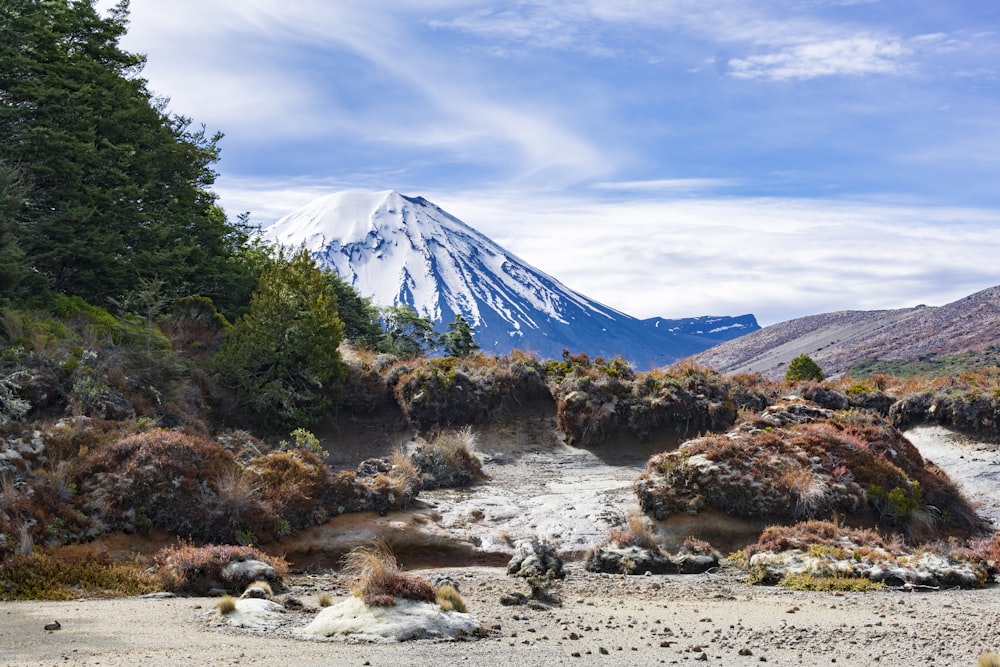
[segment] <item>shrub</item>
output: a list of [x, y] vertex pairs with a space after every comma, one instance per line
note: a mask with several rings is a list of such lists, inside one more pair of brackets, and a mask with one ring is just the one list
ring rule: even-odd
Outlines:
[[475, 445], [476, 438], [472, 429], [467, 427], [457, 431], [447, 431], [439, 433], [429, 444], [422, 447], [413, 455], [412, 460], [419, 470], [420, 485], [422, 489], [449, 488], [464, 487], [483, 479], [482, 462], [471, 450]]
[[401, 571], [391, 550], [385, 542], [380, 541], [371, 546], [356, 547], [345, 555], [343, 572], [355, 580], [355, 594], [359, 596], [367, 606], [395, 606], [397, 597], [418, 601], [435, 602], [437, 597], [433, 585], [426, 580], [408, 575]]
[[785, 380], [789, 382], [795, 382], [807, 380], [822, 381], [825, 377], [823, 372], [819, 365], [806, 354], [800, 354], [791, 360], [785, 375]]
[[214, 587], [225, 586], [234, 591], [240, 591], [259, 578], [259, 573], [250, 571], [226, 580], [223, 576], [224, 568], [234, 562], [259, 561], [273, 568], [275, 582], [280, 581], [288, 572], [288, 563], [282, 558], [268, 555], [252, 547], [247, 546], [219, 545], [196, 546], [191, 543], [183, 543], [163, 549], [152, 556], [158, 576], [167, 590], [180, 593], [204, 593]]
[[80, 492], [82, 509], [104, 523], [109, 529], [136, 532], [139, 528], [139, 511], [142, 507], [150, 527], [159, 528], [180, 536], [189, 536], [202, 541], [233, 541], [240, 530], [270, 529], [261, 525], [261, 519], [274, 513], [257, 498], [231, 453], [216, 442], [204, 437], [163, 430], [154, 430], [129, 436], [88, 453], [75, 468], [74, 479]]
[[35, 550], [30, 553], [10, 556], [0, 564], [0, 599], [68, 600], [89, 597], [133, 596], [162, 590], [161, 583], [157, 577], [147, 572], [144, 565], [136, 561], [116, 562], [106, 550], [87, 545], [68, 545]]
[[260, 497], [271, 505], [276, 516], [286, 521], [291, 529], [302, 529], [325, 521], [330, 515], [323, 500], [333, 479], [327, 466], [314, 452], [304, 449], [293, 449], [288, 451], [274, 451], [251, 459], [248, 464], [248, 473], [255, 476], [258, 482]]
[[214, 361], [224, 383], [235, 389], [248, 418], [262, 427], [280, 432], [316, 422], [332, 404], [333, 392], [343, 378], [344, 368], [338, 350], [344, 326], [337, 315], [335, 293], [304, 247], [289, 257], [281, 249], [269, 262], [260, 279], [251, 301], [250, 311], [235, 323]]
[[794, 574], [782, 578], [777, 585], [791, 590], [806, 591], [822, 591], [827, 592], [834, 591], [861, 592], [885, 589], [885, 583], [877, 582], [865, 577], [841, 576], [814, 576], [806, 574]]
[[[725, 435], [713, 435], [690, 440], [675, 451], [654, 455], [634, 484], [643, 510], [660, 519], [679, 513], [715, 509], [738, 517], [787, 521], [828, 516], [835, 512], [856, 523], [867, 523], [874, 517], [885, 530], [902, 531], [913, 540], [934, 539], [943, 535], [982, 535], [989, 527], [941, 470], [923, 459], [913, 445], [883, 419], [867, 411], [851, 411], [818, 421], [763, 429], [744, 424]], [[793, 419], [796, 404], [782, 407]]]

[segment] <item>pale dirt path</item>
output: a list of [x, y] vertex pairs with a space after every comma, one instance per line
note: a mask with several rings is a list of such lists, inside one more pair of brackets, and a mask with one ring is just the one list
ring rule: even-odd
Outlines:
[[[245, 634], [210, 626], [211, 599], [129, 599], [39, 603], [23, 602], [0, 604], [0, 664], [5, 665], [244, 665], [482, 665], [508, 664], [521, 666], [690, 664], [699, 661], [730, 665], [827, 665], [974, 665], [978, 653], [999, 648], [1000, 603], [996, 590], [905, 593], [890, 591], [860, 594], [799, 593], [744, 585], [736, 572], [668, 577], [616, 577], [593, 575], [573, 568], [562, 589], [563, 607], [543, 610], [498, 605], [499, 594], [517, 587], [499, 568], [462, 568], [443, 571], [458, 580], [471, 611], [486, 627], [499, 626], [492, 637], [475, 641], [439, 643], [423, 641], [400, 644], [356, 644], [298, 640], [280, 632], [271, 635]], [[315, 605], [315, 595], [324, 588], [323, 580], [314, 578], [293, 592], [304, 602]], [[47, 634], [42, 627], [53, 618], [61, 621], [63, 629]], [[302, 627], [312, 614], [294, 618], [295, 627]]]
[[932, 461], [944, 470], [953, 481], [957, 482], [966, 496], [978, 504], [978, 513], [994, 521], [994, 527], [1000, 528], [1000, 447], [994, 444], [979, 442], [940, 426], [919, 426], [903, 433], [925, 458]]

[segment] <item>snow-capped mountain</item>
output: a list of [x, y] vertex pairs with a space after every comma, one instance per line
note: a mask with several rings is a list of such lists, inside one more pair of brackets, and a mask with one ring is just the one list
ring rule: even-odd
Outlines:
[[286, 246], [305, 246], [321, 264], [329, 267], [379, 306], [407, 305], [444, 327], [460, 313], [474, 326], [478, 343], [486, 351], [505, 353], [518, 348], [546, 358], [559, 358], [564, 349], [609, 357], [621, 354], [642, 370], [669, 363], [706, 349], [711, 345], [760, 328], [753, 316], [692, 318], [687, 320], [639, 320], [583, 296], [517, 258], [474, 229], [421, 197], [408, 197], [393, 191], [375, 192], [342, 192], [324, 196], [278, 220], [263, 232], [268, 239]]

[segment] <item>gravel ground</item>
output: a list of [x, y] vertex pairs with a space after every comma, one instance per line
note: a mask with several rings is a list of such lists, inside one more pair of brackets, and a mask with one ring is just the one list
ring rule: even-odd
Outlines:
[[[170, 665], [187, 664], [356, 665], [497, 664], [498, 659], [513, 665], [646, 665], [703, 662], [722, 664], [822, 665], [974, 665], [980, 652], [1000, 648], [1000, 608], [996, 589], [928, 592], [808, 593], [745, 585], [739, 572], [725, 567], [703, 575], [622, 577], [590, 574], [573, 565], [558, 591], [563, 605], [556, 607], [502, 606], [499, 597], [520, 587], [500, 568], [476, 567], [417, 571], [421, 576], [444, 574], [457, 581], [472, 613], [489, 632], [485, 638], [458, 642], [355, 643], [298, 639], [294, 633], [318, 612], [317, 597], [325, 592], [339, 599], [348, 594], [337, 575], [304, 575], [291, 578], [287, 593], [306, 605], [303, 611], [289, 612], [282, 626], [266, 632], [247, 632], [212, 623], [214, 600], [208, 598], [124, 599], [63, 602], [17, 602], [0, 605], [0, 665]], [[43, 627], [54, 620], [62, 625], [60, 630], [46, 631]]]

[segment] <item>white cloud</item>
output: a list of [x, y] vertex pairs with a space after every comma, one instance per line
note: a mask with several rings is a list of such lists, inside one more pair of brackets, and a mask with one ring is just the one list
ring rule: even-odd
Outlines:
[[[572, 130], [572, 108], [515, 97], [491, 88], [480, 67], [458, 58], [416, 34], [421, 12], [436, 3], [340, 3], [219, 0], [211, 3], [178, 0], [169, 4], [135, 3], [132, 12], [132, 24], [124, 47], [150, 54], [146, 74], [153, 89], [172, 98], [171, 108], [233, 135], [238, 133], [276, 138], [342, 136], [392, 147], [432, 149], [451, 154], [456, 161], [472, 156], [505, 170], [513, 181], [545, 174], [556, 181], [571, 182], [603, 175], [610, 167], [608, 156], [581, 133]], [[358, 103], [343, 103], [336, 63], [326, 78], [295, 65], [319, 57], [335, 62], [337, 52], [367, 63], [373, 80]]]
[[775, 52], [729, 60], [729, 74], [735, 77], [745, 79], [792, 80], [835, 75], [896, 74], [905, 70], [905, 60], [912, 52], [897, 39], [878, 39], [867, 37], [855, 37], [787, 46]]

